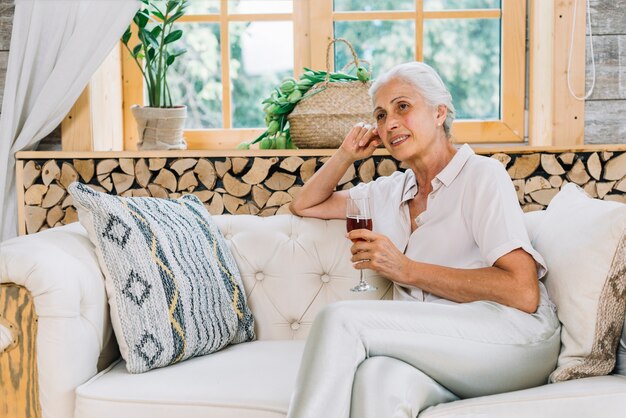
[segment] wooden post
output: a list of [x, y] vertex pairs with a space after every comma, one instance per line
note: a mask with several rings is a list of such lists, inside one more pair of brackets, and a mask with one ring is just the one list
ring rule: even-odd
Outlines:
[[[580, 145], [584, 143], [584, 101], [578, 100], [573, 96], [568, 87], [568, 65], [571, 52], [570, 83], [573, 92], [578, 96], [583, 96], [585, 88], [585, 54], [586, 0], [564, 0], [557, 2], [538, 0], [530, 0], [530, 40], [529, 44], [530, 54], [529, 105], [529, 145], [534, 146], [554, 145], [565, 146]], [[574, 1], [578, 1], [573, 45], [570, 52]]]

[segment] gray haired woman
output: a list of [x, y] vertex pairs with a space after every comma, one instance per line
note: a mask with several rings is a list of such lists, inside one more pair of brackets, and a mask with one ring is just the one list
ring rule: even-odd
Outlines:
[[[499, 161], [476, 155], [467, 144], [457, 149], [450, 141], [455, 110], [448, 90], [436, 72], [423, 62], [412, 62], [396, 66], [379, 78], [371, 88], [376, 126], [359, 123], [349, 133], [336, 153], [305, 185], [290, 207], [299, 216], [345, 219], [347, 197], [368, 197], [373, 206], [373, 231], [363, 229], [351, 231], [353, 261], [356, 269], [371, 269], [394, 281], [394, 301], [346, 301], [329, 305], [317, 317], [308, 338], [288, 416], [292, 418], [320, 418], [416, 416], [424, 407], [449, 400], [516, 390], [544, 384], [556, 364], [560, 344], [558, 319], [540, 279], [546, 272], [545, 260], [531, 246], [512, 182]], [[404, 163], [408, 169], [344, 191], [333, 191], [351, 163], [369, 157], [381, 142], [394, 158]], [[405, 398], [397, 394], [409, 392]]]

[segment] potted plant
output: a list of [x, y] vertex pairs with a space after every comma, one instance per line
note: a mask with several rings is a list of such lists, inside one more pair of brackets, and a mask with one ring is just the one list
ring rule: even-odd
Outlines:
[[132, 47], [128, 45], [132, 35], [132, 27], [129, 25], [121, 40], [141, 70], [147, 90], [148, 106], [132, 105], [131, 110], [137, 122], [139, 135], [139, 149], [147, 150], [154, 149], [187, 149], [183, 136], [183, 128], [187, 112], [186, 106], [173, 106], [167, 79], [167, 71], [179, 56], [185, 53], [185, 49], [174, 49], [174, 43], [182, 37], [183, 31], [179, 29], [173, 30], [174, 22], [183, 16], [188, 5], [188, 0], [141, 0], [142, 6], [132, 19], [136, 26], [138, 43]]

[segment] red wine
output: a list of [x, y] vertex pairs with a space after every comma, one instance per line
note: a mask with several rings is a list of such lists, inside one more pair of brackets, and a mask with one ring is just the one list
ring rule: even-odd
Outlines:
[[[371, 218], [357, 218], [347, 217], [347, 231], [349, 232], [353, 230], [360, 229], [366, 229], [371, 231], [373, 226]], [[352, 240], [354, 242], [358, 240]]]

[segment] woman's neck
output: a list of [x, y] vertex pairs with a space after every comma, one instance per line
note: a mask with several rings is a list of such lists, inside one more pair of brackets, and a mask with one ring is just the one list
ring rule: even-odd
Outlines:
[[456, 152], [456, 149], [446, 138], [445, 141], [437, 141], [436, 145], [423, 154], [412, 160], [406, 162], [410, 169], [414, 172], [419, 189], [419, 193], [429, 193], [432, 188], [431, 182], [447, 165], [452, 159]]

